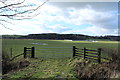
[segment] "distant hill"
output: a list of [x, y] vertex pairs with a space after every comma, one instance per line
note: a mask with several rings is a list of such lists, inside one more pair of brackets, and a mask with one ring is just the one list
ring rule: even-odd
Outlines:
[[0, 38], [5, 39], [17, 39], [22, 36], [24, 35], [0, 35]]
[[110, 35], [104, 36], [91, 36], [80, 34], [64, 34], [50, 33], [45, 33], [43, 34], [30, 34], [25, 36], [23, 35], [2, 35], [2, 39], [40, 39], [55, 40], [109, 40], [116, 41], [120, 41], [120, 36], [108, 36]]

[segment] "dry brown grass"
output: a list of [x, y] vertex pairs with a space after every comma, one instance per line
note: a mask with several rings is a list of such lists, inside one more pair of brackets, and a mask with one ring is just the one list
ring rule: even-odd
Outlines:
[[[118, 68], [119, 68], [119, 65], [116, 63], [108, 62], [100, 64], [93, 64], [90, 66], [88, 66], [92, 63], [88, 64], [87, 64], [83, 62], [84, 63], [80, 63], [80, 64], [76, 66], [77, 76], [77, 78], [82, 79], [80, 78], [84, 79], [95, 80], [103, 79], [104, 77], [104, 80], [109, 80], [111, 78], [116, 78], [120, 77], [120, 72]], [[85, 66], [82, 65], [85, 64]], [[81, 67], [82, 66], [84, 67]]]
[[26, 67], [31, 63], [29, 61], [24, 59], [20, 61], [14, 61], [16, 60], [12, 61], [11, 60], [7, 53], [3, 51], [2, 52], [2, 74], [6, 74], [11, 71], [14, 70], [19, 69], [25, 67]]
[[108, 51], [107, 51], [109, 55], [110, 57], [111, 55], [112, 61], [106, 62], [100, 63], [102, 64], [87, 63], [86, 62], [86, 61], [81, 62], [77, 63], [77, 64], [75, 68], [77, 72], [77, 78], [84, 80], [102, 80], [100, 79], [105, 80], [112, 80], [114, 78], [119, 78], [120, 80], [120, 55], [118, 50], [108, 49]]

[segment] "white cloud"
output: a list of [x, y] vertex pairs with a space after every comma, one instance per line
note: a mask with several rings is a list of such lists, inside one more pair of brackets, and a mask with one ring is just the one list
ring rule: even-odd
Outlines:
[[57, 25], [51, 26], [49, 26], [49, 27], [52, 32], [61, 33], [66, 31], [71, 30], [71, 29], [65, 26], [58, 24]]
[[75, 31], [73, 30], [66, 31], [65, 33], [73, 33], [80, 34], [91, 35], [96, 36], [109, 35], [118, 35], [118, 29], [109, 30], [107, 29], [94, 26], [90, 27], [89, 27], [85, 29], [80, 29]]
[[96, 11], [90, 8], [86, 8], [84, 9], [77, 10], [75, 9], [74, 8], [72, 12], [69, 12], [69, 17], [66, 17], [69, 23], [71, 23], [75, 25], [90, 24], [100, 27], [107, 28], [112, 28], [110, 27], [116, 28], [117, 26], [117, 16], [113, 14], [111, 13], [113, 12], [104, 12]]
[[[13, 23], [17, 25], [11, 25], [10, 23], [9, 27], [15, 30], [15, 31], [12, 32], [2, 28], [0, 31], [3, 30], [5, 34], [6, 33], [12, 34], [14, 33], [19, 34], [23, 34], [40, 33], [54, 32], [59, 33], [73, 33], [93, 35], [98, 35], [111, 34], [115, 34], [117, 31], [117, 15], [113, 14], [112, 15], [112, 10], [108, 11], [103, 11], [95, 9], [90, 5], [87, 4], [86, 7], [83, 8], [79, 6], [77, 6], [77, 8], [74, 6], [70, 7], [58, 7], [51, 4], [46, 4], [40, 8], [38, 12], [40, 12], [40, 15], [37, 16], [31, 20], [15, 21]], [[91, 24], [92, 26], [83, 29], [82, 30], [80, 26], [78, 29], [73, 26], [64, 26], [65, 23], [70, 25], [74, 25], [81, 26], [81, 25], [86, 24]], [[35, 4], [37, 3], [37, 5], [41, 4], [41, 1], [39, 0], [30, 0], [34, 2], [32, 3]], [[29, 1], [28, 2], [29, 4]]]

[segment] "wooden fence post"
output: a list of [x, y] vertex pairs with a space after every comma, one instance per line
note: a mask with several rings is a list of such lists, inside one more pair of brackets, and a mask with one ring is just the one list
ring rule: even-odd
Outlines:
[[34, 58], [35, 56], [35, 49], [36, 48], [32, 47], [31, 54], [31, 58]]
[[76, 51], [75, 49], [77, 48], [74, 46], [73, 47], [73, 57], [75, 57]]
[[24, 58], [26, 58], [26, 53], [27, 49], [28, 48], [24, 47]]
[[10, 56], [12, 59], [12, 48], [10, 48]]
[[86, 48], [84, 48], [84, 60], [86, 57]]
[[98, 63], [101, 63], [101, 48], [99, 48], [98, 51]]

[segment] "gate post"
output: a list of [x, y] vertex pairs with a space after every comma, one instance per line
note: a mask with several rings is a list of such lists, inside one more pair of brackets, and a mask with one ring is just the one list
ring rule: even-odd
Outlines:
[[31, 52], [31, 58], [34, 58], [35, 56], [35, 47], [30, 48], [32, 49]]
[[75, 57], [76, 51], [75, 49], [77, 48], [74, 46], [73, 47], [73, 57]]
[[86, 57], [86, 48], [84, 48], [84, 60]]
[[12, 59], [12, 48], [10, 48], [10, 56]]
[[26, 58], [26, 49], [28, 48], [24, 47], [24, 58]]
[[98, 63], [101, 63], [101, 48], [99, 48], [98, 51]]

